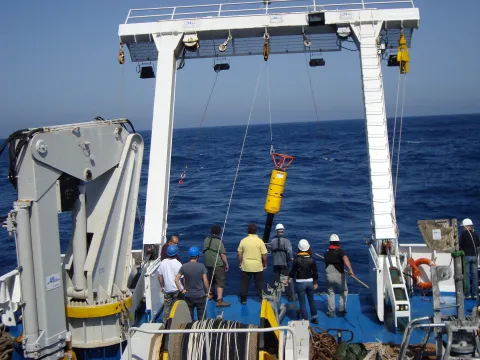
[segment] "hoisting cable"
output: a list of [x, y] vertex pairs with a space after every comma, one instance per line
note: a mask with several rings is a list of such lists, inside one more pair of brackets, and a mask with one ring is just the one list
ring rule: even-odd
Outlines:
[[393, 168], [394, 151], [395, 147], [396, 130], [397, 124], [398, 109], [399, 99], [400, 88], [401, 76], [400, 78], [401, 73], [399, 71], [397, 82], [397, 89], [396, 100], [395, 111], [394, 124], [392, 142], [391, 159], [391, 168]]
[[[129, 124], [133, 133], [136, 132], [134, 127], [130, 120], [127, 119], [126, 111], [125, 106], [125, 67], [121, 66], [121, 72], [120, 95], [120, 101], [121, 111], [126, 120]], [[124, 66], [125, 59], [125, 55], [122, 42], [120, 42], [120, 47], [118, 55], [118, 60], [119, 64]], [[139, 206], [137, 201], [136, 211], [142, 234], [144, 233], [144, 226], [142, 217]], [[126, 128], [122, 123], [122, 127]]]
[[[351, 220], [354, 226], [357, 231], [362, 237], [367, 244], [368, 241], [365, 235], [361, 231], [356, 222], [353, 216], [348, 209], [348, 208], [341, 195], [340, 194], [338, 184], [334, 175], [332, 166], [329, 163], [330, 173], [331, 177], [333, 181], [336, 194], [344, 206], [344, 210], [348, 216]], [[314, 107], [317, 125], [321, 124], [319, 116], [312, 83], [310, 74], [308, 61], [306, 53], [304, 53], [305, 57], [306, 68], [308, 76], [310, 91]], [[324, 153], [325, 158], [329, 154]], [[322, 134], [319, 130], [320, 138]]]
[[209, 329], [211, 333], [187, 333], [177, 334], [173, 340], [171, 348], [169, 346], [169, 352], [174, 359], [193, 359], [197, 360], [214, 359], [229, 359], [233, 360], [250, 359], [254, 357], [258, 354], [258, 333], [225, 333], [220, 330], [227, 329], [253, 329], [258, 327], [234, 321], [219, 319], [206, 319], [185, 324], [181, 324], [179, 329], [186, 330]]
[[[216, 257], [212, 274], [215, 274], [216, 266], [218, 260], [220, 248], [223, 243], [223, 238], [230, 210], [234, 192], [237, 179], [246, 142], [248, 131], [252, 116], [255, 102], [261, 77], [263, 70], [264, 62], [262, 62], [258, 76], [251, 105], [242, 145], [238, 161], [234, 179], [232, 187], [225, 217], [220, 238], [220, 242], [218, 246]], [[209, 286], [207, 294], [211, 294], [212, 284], [211, 278], [209, 279]], [[205, 316], [208, 300], [208, 295], [205, 302], [205, 308], [203, 316], [204, 318]]]
[[398, 183], [399, 163], [400, 159], [401, 141], [402, 137], [403, 121], [404, 112], [405, 96], [406, 82], [407, 78], [406, 77], [404, 78], [403, 89], [402, 104], [400, 120], [399, 136], [398, 143], [397, 157], [396, 172], [395, 182], [394, 195], [394, 199], [396, 199], [396, 196]]
[[270, 135], [270, 154], [276, 153], [275, 152], [273, 144], [273, 137], [272, 122], [271, 103], [270, 84], [269, 72], [268, 63], [267, 64], [266, 68], [267, 86], [268, 108], [269, 117]]
[[403, 25], [402, 27], [400, 35], [397, 55], [397, 59], [399, 63], [400, 68], [399, 74], [405, 75], [403, 85], [402, 104], [400, 120], [400, 124], [398, 146], [397, 155], [396, 174], [394, 188], [394, 199], [396, 199], [396, 194], [398, 182], [399, 163], [400, 157], [401, 138], [402, 136], [403, 122], [404, 110], [406, 87], [406, 75], [409, 71], [409, 65], [410, 59], [408, 51], [407, 42], [403, 32]]
[[197, 128], [195, 137], [193, 142], [189, 150], [186, 163], [183, 171], [181, 175], [171, 199], [170, 200], [166, 212], [167, 214], [173, 202], [180, 187], [184, 182], [187, 173], [188, 167], [192, 159], [194, 152], [196, 144], [199, 138], [200, 132], [204, 122], [214, 90], [215, 89], [219, 73], [220, 72], [216, 72], [214, 80], [203, 114], [199, 125]]

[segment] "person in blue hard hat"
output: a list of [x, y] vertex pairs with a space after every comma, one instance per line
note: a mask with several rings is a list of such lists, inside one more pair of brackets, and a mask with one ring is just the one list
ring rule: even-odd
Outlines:
[[[207, 299], [206, 296], [206, 292], [209, 287], [207, 276], [207, 270], [203, 263], [198, 262], [200, 251], [197, 247], [191, 247], [189, 250], [190, 261], [182, 265], [175, 278], [175, 282], [179, 290], [183, 293], [191, 314], [192, 320], [194, 319], [194, 308], [197, 312], [197, 320], [203, 320], [205, 313], [205, 308]], [[184, 289], [181, 288], [180, 279], [183, 275], [184, 279]]]
[[[167, 256], [161, 263], [158, 269], [158, 277], [161, 289], [164, 295], [164, 304], [162, 316], [163, 323], [165, 324], [170, 314], [173, 305], [177, 299], [180, 291], [175, 282], [175, 278], [179, 271], [182, 265], [177, 259], [178, 249], [177, 245], [170, 245], [167, 249]], [[181, 290], [184, 290], [180, 283]]]
[[461, 234], [459, 240], [459, 247], [465, 254], [465, 274], [466, 284], [465, 299], [473, 298], [474, 299], [478, 297], [478, 253], [480, 245], [480, 240], [478, 234], [474, 231], [472, 219], [467, 218], [462, 221], [462, 226], [464, 229]]

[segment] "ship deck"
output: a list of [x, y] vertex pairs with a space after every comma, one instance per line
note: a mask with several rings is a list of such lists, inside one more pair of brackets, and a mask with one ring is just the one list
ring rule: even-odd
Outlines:
[[[353, 341], [363, 343], [381, 341], [385, 343], [392, 343], [401, 344], [403, 333], [394, 329], [393, 320], [388, 317], [383, 324], [378, 320], [370, 296], [366, 294], [354, 294], [348, 295], [347, 304], [347, 313], [345, 317], [338, 317], [330, 318], [326, 316], [327, 306], [327, 294], [317, 294], [315, 298], [318, 311], [319, 327], [324, 330], [331, 329], [342, 329], [351, 330], [354, 335]], [[207, 306], [207, 317], [214, 318], [223, 313], [224, 319], [256, 325], [260, 324], [260, 300], [256, 298], [249, 298], [246, 305], [242, 305], [237, 296], [225, 296], [225, 301], [231, 303], [231, 307], [223, 308], [217, 308], [215, 302], [210, 300]], [[433, 315], [432, 304], [432, 297], [425, 297], [415, 296], [411, 298], [412, 319], [420, 317]], [[287, 312], [280, 325], [285, 325], [291, 320], [296, 320], [296, 309], [289, 304]], [[442, 306], [447, 306], [455, 303], [454, 294], [442, 295]], [[410, 342], [414, 344], [421, 342], [424, 335], [422, 331], [415, 331]], [[465, 300], [465, 314], [470, 314], [472, 309], [477, 303], [473, 300]], [[455, 307], [442, 309], [442, 313], [446, 315], [455, 315]], [[433, 334], [429, 340], [433, 343]], [[338, 305], [338, 295], [336, 301]]]

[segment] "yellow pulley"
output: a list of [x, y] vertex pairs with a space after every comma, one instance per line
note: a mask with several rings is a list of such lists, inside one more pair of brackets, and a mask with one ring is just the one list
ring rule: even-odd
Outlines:
[[410, 58], [408, 52], [407, 42], [403, 33], [404, 32], [402, 32], [399, 39], [399, 43], [397, 56], [397, 60], [400, 66], [400, 73], [403, 74], [407, 74], [409, 71], [409, 66]]
[[125, 60], [125, 56], [123, 47], [123, 43], [121, 41], [120, 43], [120, 47], [118, 55], [118, 60], [119, 64], [123, 65]]

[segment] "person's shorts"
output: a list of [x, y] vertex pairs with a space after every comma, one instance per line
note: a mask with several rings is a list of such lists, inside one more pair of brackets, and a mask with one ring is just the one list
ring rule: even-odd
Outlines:
[[218, 265], [215, 269], [215, 273], [213, 275], [213, 267], [207, 267], [208, 275], [208, 279], [210, 283], [211, 281], [211, 286], [212, 288], [216, 287], [223, 288], [225, 287], [225, 268], [224, 266], [218, 267]]

